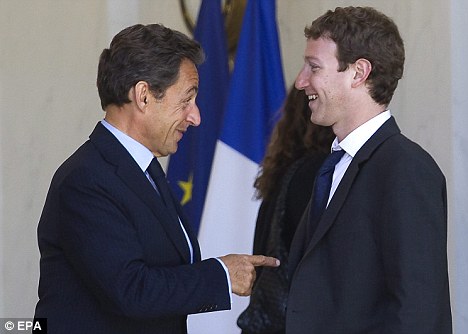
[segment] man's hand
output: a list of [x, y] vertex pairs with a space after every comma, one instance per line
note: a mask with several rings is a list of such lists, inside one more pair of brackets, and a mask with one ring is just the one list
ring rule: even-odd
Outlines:
[[278, 259], [261, 255], [246, 255], [230, 254], [219, 258], [225, 265], [228, 269], [231, 282], [232, 292], [240, 296], [247, 296], [251, 294], [252, 287], [256, 277], [255, 267], [260, 266], [278, 267], [281, 263]]

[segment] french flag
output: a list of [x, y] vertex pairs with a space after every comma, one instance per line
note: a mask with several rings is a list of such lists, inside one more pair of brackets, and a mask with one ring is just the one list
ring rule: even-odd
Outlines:
[[[246, 6], [229, 89], [220, 136], [217, 141], [199, 233], [199, 239], [203, 258], [215, 257], [231, 253], [251, 254], [252, 250], [256, 218], [260, 202], [255, 199], [255, 189], [253, 185], [272, 130], [278, 117], [278, 113], [285, 98], [285, 89], [276, 19], [276, 0], [249, 0]], [[232, 310], [228, 311], [189, 316], [189, 333], [241, 333], [236, 324], [237, 318], [248, 304], [248, 298], [233, 296]]]

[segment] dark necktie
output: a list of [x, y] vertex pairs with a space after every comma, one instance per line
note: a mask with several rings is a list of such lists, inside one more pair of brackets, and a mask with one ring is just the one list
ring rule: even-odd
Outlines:
[[329, 196], [331, 188], [333, 172], [334, 172], [335, 166], [341, 159], [345, 152], [344, 150], [339, 150], [337, 151], [333, 151], [325, 160], [318, 172], [316, 178], [313, 193], [311, 210], [309, 219], [310, 235], [311, 238], [317, 224], [325, 210], [326, 206]]
[[157, 189], [161, 197], [169, 212], [173, 217], [177, 218], [178, 216], [169, 187], [166, 179], [165, 174], [157, 158], [153, 158], [153, 159], [149, 166], [147, 170], [157, 187]]

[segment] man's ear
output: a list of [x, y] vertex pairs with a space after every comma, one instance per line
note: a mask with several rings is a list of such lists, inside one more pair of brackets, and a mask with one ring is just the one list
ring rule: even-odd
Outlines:
[[367, 59], [361, 58], [360, 58], [352, 65], [354, 69], [355, 73], [353, 80], [352, 87], [355, 88], [361, 85], [365, 84], [365, 83], [371, 72], [372, 68], [372, 64]]
[[144, 109], [145, 109], [148, 103], [150, 92], [148, 83], [144, 81], [140, 81], [135, 84], [135, 85], [133, 89], [133, 99], [138, 107], [143, 110]]

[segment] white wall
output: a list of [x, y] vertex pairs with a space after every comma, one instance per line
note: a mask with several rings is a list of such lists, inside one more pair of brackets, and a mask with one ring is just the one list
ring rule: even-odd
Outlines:
[[102, 43], [102, 32], [106, 25], [95, 13], [102, 13], [104, 5], [92, 1], [76, 2], [71, 7], [70, 2], [46, 1], [17, 1], [1, 0], [0, 5], [0, 68], [1, 98], [0, 102], [1, 164], [2, 186], [0, 190], [2, 199], [0, 247], [2, 251], [0, 305], [5, 316], [29, 317], [33, 313], [38, 275], [38, 256], [35, 229], [45, 197], [47, 187], [53, 172], [57, 165], [86, 138], [86, 128], [90, 128], [102, 116], [94, 86], [96, 62], [99, 53], [97, 46]]
[[[178, 2], [173, 0], [30, 0], [0, 0], [0, 297], [0, 317], [28, 317], [32, 315], [37, 297], [38, 263], [39, 258], [36, 239], [36, 227], [51, 177], [58, 165], [85, 140], [98, 120], [103, 117], [95, 87], [95, 78], [98, 58], [102, 49], [108, 45], [110, 38], [122, 28], [131, 24], [157, 22], [186, 33]], [[431, 153], [444, 171], [449, 185], [450, 215], [450, 265], [456, 333], [468, 333], [467, 318], [468, 290], [464, 282], [468, 281], [467, 248], [463, 248], [468, 236], [466, 221], [468, 216], [467, 201], [468, 137], [464, 129], [468, 124], [466, 109], [467, 101], [468, 74], [465, 63], [468, 56], [466, 33], [468, 26], [461, 13], [468, 13], [466, 0], [408, 0], [343, 1], [321, 0], [278, 0], [278, 18], [286, 81], [291, 84], [301, 65], [304, 46], [303, 28], [327, 9], [347, 5], [372, 5], [396, 20], [406, 45], [407, 59], [404, 77], [398, 88], [391, 107], [404, 133], [419, 143]]]

